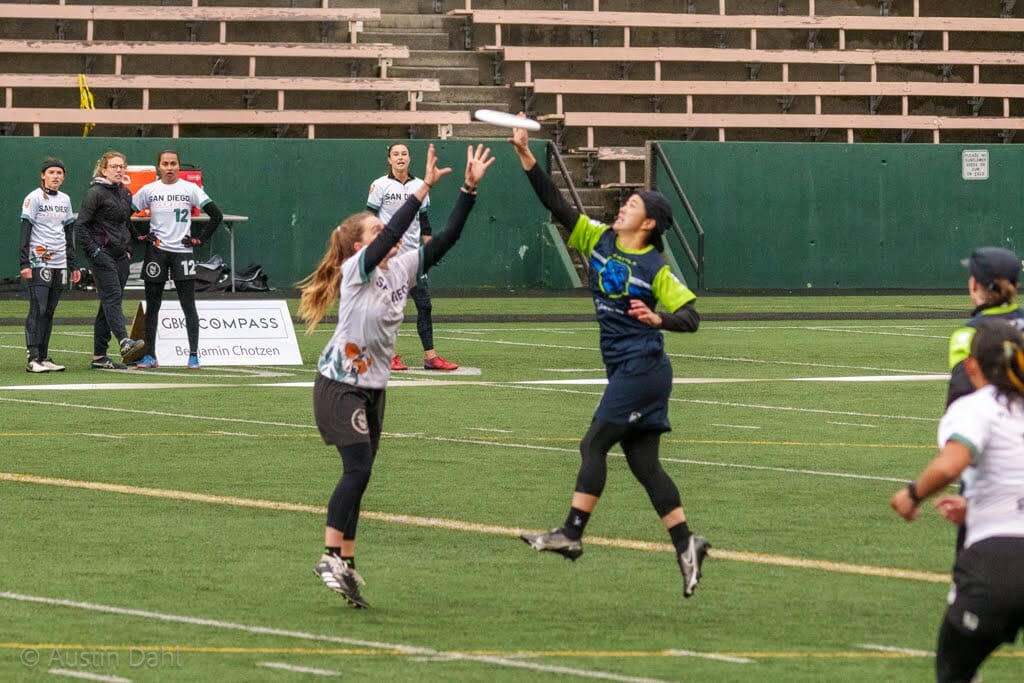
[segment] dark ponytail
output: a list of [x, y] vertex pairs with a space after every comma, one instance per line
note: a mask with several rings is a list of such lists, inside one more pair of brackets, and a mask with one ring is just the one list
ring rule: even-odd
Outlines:
[[983, 321], [978, 327], [971, 346], [971, 357], [975, 359], [984, 377], [1010, 402], [1021, 401], [1024, 405], [1024, 337], [1019, 329], [1005, 320], [995, 319]]

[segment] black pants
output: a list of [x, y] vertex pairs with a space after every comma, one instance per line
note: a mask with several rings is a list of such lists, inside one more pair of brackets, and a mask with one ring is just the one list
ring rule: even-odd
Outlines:
[[52, 330], [53, 317], [61, 296], [63, 284], [63, 269], [32, 268], [32, 278], [28, 284], [29, 309], [25, 324], [26, 347], [30, 358], [43, 359], [49, 357], [49, 343]]
[[[195, 300], [195, 280], [176, 280], [175, 286], [180, 304], [185, 318], [190, 354], [198, 354], [199, 326], [199, 320]], [[161, 307], [165, 282], [147, 282], [145, 284], [146, 307], [145, 324], [145, 341], [148, 352], [155, 356], [157, 330], [159, 323], [159, 312]]]
[[434, 349], [432, 321], [432, 304], [429, 283], [425, 275], [420, 277], [415, 286], [409, 290], [409, 295], [413, 300], [417, 310], [416, 328], [424, 351]]
[[102, 251], [98, 255], [89, 259], [89, 264], [100, 300], [100, 304], [94, 324], [94, 356], [105, 356], [112, 334], [118, 343], [127, 336], [122, 304], [124, 288], [129, 274], [130, 259], [127, 255], [116, 258]]

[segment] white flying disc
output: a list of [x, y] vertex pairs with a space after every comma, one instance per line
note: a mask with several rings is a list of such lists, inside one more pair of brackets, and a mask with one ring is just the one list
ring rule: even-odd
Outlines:
[[523, 118], [509, 113], [487, 109], [478, 109], [473, 114], [473, 118], [479, 121], [501, 126], [512, 128], [522, 128], [531, 131], [537, 131], [541, 130], [541, 124], [533, 119]]

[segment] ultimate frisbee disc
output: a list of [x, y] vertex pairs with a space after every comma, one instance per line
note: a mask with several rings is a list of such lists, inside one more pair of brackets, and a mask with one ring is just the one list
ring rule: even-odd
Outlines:
[[532, 119], [524, 118], [508, 113], [494, 110], [484, 109], [478, 109], [473, 114], [473, 118], [479, 121], [501, 126], [512, 128], [522, 128], [531, 131], [538, 131], [542, 129], [540, 123]]

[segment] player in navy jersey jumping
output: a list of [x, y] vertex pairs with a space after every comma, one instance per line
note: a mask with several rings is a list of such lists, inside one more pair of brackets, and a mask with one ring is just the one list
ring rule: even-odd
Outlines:
[[[710, 546], [705, 538], [690, 532], [678, 489], [659, 462], [660, 434], [669, 431], [668, 404], [672, 386], [672, 367], [664, 351], [663, 331], [696, 332], [700, 319], [694, 305], [695, 295], [674, 276], [662, 256], [664, 231], [671, 223], [671, 208], [660, 192], [648, 191], [631, 195], [620, 209], [613, 226], [602, 225], [570, 207], [529, 150], [527, 130], [517, 127], [510, 140], [538, 197], [560, 223], [572, 231], [568, 244], [589, 259], [589, 279], [600, 330], [600, 347], [609, 381], [580, 447], [582, 458], [569, 513], [563, 526], [546, 533], [524, 533], [521, 538], [537, 551], [555, 552], [575, 561], [583, 552], [582, 535], [604, 489], [607, 473], [606, 456], [613, 445], [620, 443], [632, 473], [644, 487], [676, 549], [676, 558], [683, 578], [683, 597], [690, 597], [700, 581], [702, 563]], [[654, 311], [659, 302], [668, 312]]]
[[[389, 173], [376, 179], [370, 187], [367, 200], [367, 210], [377, 215], [385, 225], [390, 221], [397, 210], [405, 203], [406, 199], [419, 189], [423, 181], [410, 173], [409, 169], [411, 158], [407, 145], [400, 143], [389, 144], [387, 157]], [[458, 369], [458, 365], [438, 356], [434, 347], [432, 319], [432, 304], [428, 278], [424, 273], [408, 293], [417, 310], [416, 327], [424, 353], [423, 368], [430, 370], [450, 371]], [[429, 242], [431, 238], [431, 228], [428, 212], [430, 201], [428, 192], [409, 228], [405, 233], [399, 248], [399, 253], [418, 250], [422, 244]], [[400, 355], [395, 354], [391, 362], [391, 370], [407, 370], [408, 366], [403, 363]]]
[[[140, 234], [139, 238], [148, 241], [142, 269], [145, 286], [146, 305], [145, 320], [145, 339], [147, 354], [136, 364], [139, 369], [158, 368], [155, 345], [160, 310], [166, 281], [173, 280], [185, 319], [189, 346], [188, 369], [196, 370], [201, 367], [198, 355], [199, 319], [195, 301], [195, 282], [197, 262], [193, 250], [208, 241], [223, 219], [222, 211], [197, 184], [179, 178], [180, 162], [178, 152], [168, 149], [159, 152], [157, 166], [158, 180], [144, 186], [132, 197], [133, 210], [150, 209], [150, 226], [148, 234]], [[210, 218], [206, 228], [196, 235], [192, 230], [192, 207], [203, 208]]]
[[369, 606], [359, 590], [364, 581], [355, 568], [355, 541], [361, 503], [380, 442], [385, 406], [385, 391], [391, 371], [395, 342], [411, 287], [456, 243], [475, 201], [477, 186], [494, 159], [483, 146], [469, 147], [463, 185], [445, 231], [415, 250], [400, 251], [399, 244], [433, 185], [452, 169], [438, 168], [434, 148], [430, 144], [423, 181], [386, 224], [368, 210], [350, 216], [332, 231], [326, 253], [313, 273], [297, 284], [302, 292], [298, 314], [312, 332], [334, 299], [340, 300], [336, 330], [320, 356], [313, 397], [315, 420], [323, 440], [339, 449], [344, 469], [328, 504], [324, 552], [314, 570], [328, 588], [341, 594], [351, 606], [362, 608]]
[[65, 370], [64, 366], [56, 364], [49, 356], [49, 344], [55, 310], [59, 302], [64, 282], [64, 269], [69, 268], [71, 283], [78, 283], [81, 275], [74, 261], [72, 236], [74, 220], [70, 197], [59, 190], [65, 179], [65, 166], [59, 159], [49, 158], [43, 162], [40, 173], [40, 186], [25, 197], [21, 214], [19, 259], [20, 275], [27, 283], [29, 298], [29, 309], [25, 325], [25, 334], [28, 357], [26, 371], [36, 373]]

